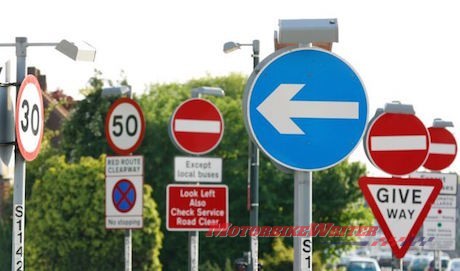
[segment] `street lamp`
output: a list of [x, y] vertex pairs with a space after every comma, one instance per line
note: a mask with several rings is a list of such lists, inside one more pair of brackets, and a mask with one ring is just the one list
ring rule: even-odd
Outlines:
[[[250, 212], [250, 226], [258, 226], [259, 197], [259, 150], [256, 144], [249, 138], [248, 143], [249, 156], [248, 159], [248, 191], [249, 197], [248, 208]], [[253, 40], [252, 44], [247, 44], [230, 41], [224, 44], [223, 51], [226, 53], [232, 52], [239, 49], [243, 46], [251, 46], [253, 50], [253, 68], [254, 70], [259, 63], [260, 44], [259, 40]], [[257, 270], [258, 264], [258, 236], [251, 236], [250, 246], [251, 248], [251, 257], [249, 270]]]
[[195, 88], [191, 90], [191, 94], [192, 98], [198, 98], [202, 96], [200, 95], [205, 95], [221, 97], [225, 96], [225, 93], [223, 89], [216, 87], [198, 87], [200, 88]]
[[119, 96], [126, 95], [131, 98], [132, 98], [132, 92], [131, 87], [127, 86], [120, 86], [118, 87], [111, 87], [103, 88], [102, 90], [101, 97], [115, 96]]
[[[199, 235], [198, 231], [188, 231], [188, 243], [189, 247], [188, 252], [188, 271], [198, 271], [199, 255]], [[221, 97], [225, 96], [225, 91], [218, 87], [208, 87], [204, 86], [200, 87], [191, 89], [191, 98], [201, 98], [202, 95], [205, 95]], [[199, 185], [199, 183], [196, 184]]]
[[[14, 176], [14, 189], [13, 200], [14, 212], [13, 219], [18, 220], [13, 223], [12, 269], [16, 270], [24, 264], [24, 254], [15, 252], [24, 250], [24, 237], [25, 199], [25, 172], [26, 164], [18, 149], [15, 150]], [[15, 47], [16, 51], [16, 85], [20, 85], [24, 79], [26, 74], [26, 66], [27, 48], [33, 46], [55, 46], [58, 51], [71, 58], [78, 61], [94, 61], [95, 53], [95, 49], [86, 43], [85, 46], [79, 45], [63, 40], [59, 42], [29, 43], [26, 37], [16, 37], [15, 43], [0, 43], [0, 47]], [[13, 156], [13, 147], [15, 143], [15, 129], [14, 122], [8, 122], [6, 123], [1, 123], [0, 130], [8, 136], [2, 139], [0, 145], [4, 145], [1, 151], [8, 152], [6, 156]], [[0, 110], [4, 110], [4, 114], [7, 118], [14, 117], [14, 110], [7, 104], [16, 103], [11, 101], [10, 97], [16, 95], [9, 95], [9, 89], [5, 88], [6, 95], [0, 95]], [[14, 238], [19, 235], [21, 238]], [[15, 214], [17, 210], [19, 215]]]

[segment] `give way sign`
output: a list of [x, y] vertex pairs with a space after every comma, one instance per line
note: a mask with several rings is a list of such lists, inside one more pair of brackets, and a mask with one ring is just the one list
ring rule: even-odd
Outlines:
[[422, 225], [433, 203], [439, 194], [442, 187], [442, 181], [438, 179], [400, 178], [383, 178], [361, 177], [359, 180], [359, 185], [369, 206], [370, 206], [393, 252], [397, 258], [403, 258]]

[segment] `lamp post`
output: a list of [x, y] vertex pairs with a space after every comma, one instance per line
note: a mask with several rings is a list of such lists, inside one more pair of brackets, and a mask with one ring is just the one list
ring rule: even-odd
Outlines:
[[[189, 250], [188, 257], [188, 271], [198, 271], [199, 251], [199, 231], [190, 231], [188, 235]], [[198, 87], [200, 88], [195, 88], [191, 90], [191, 98], [201, 98], [202, 95], [205, 95], [221, 97], [225, 96], [225, 92], [223, 89], [216, 87]], [[199, 183], [196, 184], [199, 185]]]
[[[13, 222], [12, 261], [12, 270], [24, 269], [24, 228], [25, 206], [25, 171], [26, 167], [25, 160], [16, 147], [15, 154], [14, 184], [13, 205], [14, 211], [13, 219], [18, 220]], [[72, 43], [66, 40], [59, 42], [29, 43], [26, 37], [16, 37], [15, 43], [0, 43], [0, 47], [15, 47], [16, 51], [16, 85], [18, 85], [24, 80], [26, 73], [26, 66], [27, 48], [33, 46], [55, 46], [55, 49], [67, 56], [78, 61], [94, 61], [95, 55], [95, 49], [88, 44], [83, 46]], [[1, 127], [4, 132], [12, 136], [8, 142], [0, 142], [10, 145], [15, 145], [15, 128], [13, 123], [6, 124], [7, 127]], [[2, 95], [0, 102], [1, 107], [9, 102], [8, 95]], [[5, 115], [12, 114], [7, 111]], [[12, 148], [7, 150], [12, 152]], [[15, 239], [16, 235], [20, 238]]]
[[[258, 227], [259, 198], [259, 150], [256, 144], [249, 138], [248, 145], [249, 154], [248, 161], [248, 187], [249, 201], [248, 208], [250, 212], [250, 226]], [[259, 40], [253, 40], [252, 44], [242, 44], [231, 41], [225, 43], [223, 49], [226, 54], [239, 49], [243, 46], [251, 46], [253, 50], [252, 59], [253, 57], [253, 68], [254, 70], [259, 63], [260, 44]], [[251, 254], [249, 266], [249, 270], [257, 271], [258, 265], [258, 236], [251, 236], [250, 244]]]
[[[131, 271], [132, 269], [132, 229], [125, 229], [124, 238], [124, 255], [125, 271]], [[101, 97], [120, 96], [126, 95], [128, 97], [132, 99], [133, 96], [131, 87], [127, 86], [119, 86], [115, 87], [111, 87], [103, 88], [101, 93]]]

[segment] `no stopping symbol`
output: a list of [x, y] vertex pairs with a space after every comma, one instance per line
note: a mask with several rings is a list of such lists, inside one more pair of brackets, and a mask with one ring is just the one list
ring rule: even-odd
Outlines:
[[105, 130], [107, 140], [110, 147], [117, 153], [121, 155], [127, 155], [135, 151], [140, 145], [144, 136], [145, 130], [145, 120], [140, 106], [133, 100], [129, 98], [120, 98], [114, 102], [112, 106], [110, 107], [106, 117]]
[[119, 180], [114, 186], [112, 193], [112, 198], [113, 204], [116, 210], [123, 213], [129, 212], [133, 208], [135, 204], [137, 195], [136, 196], [136, 191], [135, 187], [132, 182], [126, 179]]

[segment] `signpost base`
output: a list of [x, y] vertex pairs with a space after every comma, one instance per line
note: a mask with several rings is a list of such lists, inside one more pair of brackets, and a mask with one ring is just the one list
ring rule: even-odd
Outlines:
[[198, 252], [199, 244], [199, 232], [197, 231], [193, 231], [189, 232], [189, 256], [188, 267], [188, 271], [198, 271], [198, 264], [199, 250]]
[[132, 269], [132, 231], [131, 229], [127, 229], [126, 231], [125, 229], [125, 236], [124, 240], [125, 246], [125, 271], [131, 271]]
[[[306, 226], [311, 224], [312, 216], [312, 173], [310, 172], [295, 171], [294, 176], [294, 226]], [[308, 271], [312, 270], [312, 239], [308, 237], [294, 237], [294, 260], [293, 271]]]

